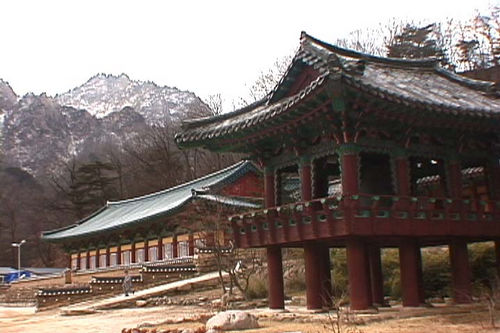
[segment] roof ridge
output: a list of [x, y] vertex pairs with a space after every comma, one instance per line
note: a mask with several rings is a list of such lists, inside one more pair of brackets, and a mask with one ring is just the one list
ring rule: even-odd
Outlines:
[[496, 85], [495, 82], [469, 78], [463, 75], [461, 75], [446, 69], [439, 66], [435, 66], [435, 71], [439, 74], [455, 82], [473, 89], [480, 90], [487, 92], [491, 92], [495, 90]]
[[[207, 124], [215, 121], [224, 120], [231, 117], [247, 112], [266, 103], [268, 99], [267, 95], [263, 98], [238, 109], [229, 112], [216, 115], [199, 118], [193, 119], [183, 120], [181, 124], [182, 129], [188, 129], [191, 127], [203, 124]], [[176, 133], [175, 140], [179, 134], [180, 133]]]
[[234, 164], [225, 168], [190, 181], [186, 183], [183, 183], [167, 189], [156, 192], [151, 193], [141, 196], [122, 200], [118, 201], [108, 201], [105, 207], [113, 205], [114, 206], [131, 202], [133, 202], [158, 196], [166, 193], [185, 188], [193, 184], [216, 176], [229, 171], [233, 169], [237, 169], [246, 165], [251, 164], [251, 162], [247, 160], [242, 160]]

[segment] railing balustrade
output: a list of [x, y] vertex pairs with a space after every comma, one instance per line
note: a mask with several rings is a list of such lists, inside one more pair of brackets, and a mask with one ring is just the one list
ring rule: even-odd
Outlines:
[[[331, 225], [326, 229], [322, 229], [322, 223], [333, 224], [337, 221], [341, 222], [388, 221], [395, 223], [399, 221], [408, 221], [417, 222], [421, 221], [434, 222], [442, 221], [447, 222], [487, 222], [500, 221], [500, 201], [491, 201], [463, 199], [455, 199], [443, 197], [436, 197], [384, 195], [361, 194], [336, 196], [314, 199], [310, 201], [303, 201], [246, 213], [230, 217], [237, 244], [240, 237], [252, 236], [251, 243], [276, 242], [274, 233], [283, 228], [288, 229], [282, 232], [280, 241], [286, 241], [294, 236], [294, 229], [301, 234], [321, 234], [323, 230], [328, 230], [333, 233], [335, 225]], [[271, 236], [265, 236], [265, 232], [271, 232]]]

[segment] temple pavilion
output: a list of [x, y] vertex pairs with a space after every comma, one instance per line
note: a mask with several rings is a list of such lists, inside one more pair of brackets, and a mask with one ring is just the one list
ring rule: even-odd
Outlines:
[[377, 57], [337, 47], [302, 33], [299, 48], [288, 69], [275, 88], [263, 99], [234, 112], [186, 122], [175, 138], [181, 148], [202, 147], [213, 151], [246, 153], [264, 168], [265, 208], [233, 216], [231, 222], [237, 246], [244, 248], [266, 248], [269, 280], [269, 306], [278, 309], [284, 307], [282, 247], [304, 248], [307, 307], [315, 310], [329, 305], [332, 289], [329, 248], [346, 247], [351, 309], [364, 309], [383, 302], [383, 279], [381, 267], [381, 248], [399, 248], [403, 306], [418, 306], [424, 302], [422, 275], [421, 248], [431, 246], [448, 246], [455, 302], [469, 302], [471, 298], [471, 274], [468, 258], [467, 243], [495, 240], [498, 263], [500, 255], [500, 95], [494, 83], [468, 79], [441, 68], [436, 59], [408, 60]]
[[213, 225], [227, 219], [226, 215], [260, 207], [263, 193], [261, 172], [252, 162], [242, 161], [227, 168], [178, 186], [144, 196], [116, 202], [111, 202], [86, 218], [64, 228], [43, 232], [41, 238], [46, 241], [60, 244], [70, 256], [70, 266], [73, 270], [82, 271], [104, 270], [165, 261], [193, 256], [196, 248], [204, 248], [214, 246], [227, 246], [231, 237], [220, 227], [213, 229]]

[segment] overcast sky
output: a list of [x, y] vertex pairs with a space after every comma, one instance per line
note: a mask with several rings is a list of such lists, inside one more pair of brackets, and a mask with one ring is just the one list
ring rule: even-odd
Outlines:
[[485, 13], [489, 5], [499, 5], [500, 1], [481, 0], [345, 1], [274, 1], [270, 0], [226, 1], [136, 1], [88, 0], [40, 1], [8, 0], [0, 2], [0, 77], [9, 82], [18, 95], [29, 92], [55, 94], [64, 92], [83, 83], [97, 73], [121, 74], [126, 73], [134, 80], [153, 81], [160, 85], [166, 85], [192, 91], [203, 98], [210, 94], [221, 93], [227, 102], [245, 94], [259, 72], [271, 66], [276, 58], [291, 54], [298, 47], [301, 30], [328, 42], [347, 36], [350, 31], [371, 27], [395, 17], [437, 21], [450, 17], [462, 19], [473, 17], [476, 8]]

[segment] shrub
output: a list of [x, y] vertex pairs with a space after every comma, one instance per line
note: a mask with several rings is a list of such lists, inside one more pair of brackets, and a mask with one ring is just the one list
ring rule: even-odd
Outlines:
[[266, 298], [268, 295], [268, 293], [266, 277], [260, 276], [256, 276], [249, 280], [249, 283], [247, 291], [247, 297], [250, 299]]
[[384, 294], [392, 297], [393, 298], [401, 298], [400, 270], [399, 261], [399, 254], [397, 249], [382, 249], [381, 254], [382, 268], [382, 272], [384, 279]]
[[438, 297], [450, 296], [451, 277], [449, 261], [449, 253], [446, 247], [439, 247], [435, 248], [429, 248], [422, 250], [423, 279], [424, 289], [425, 298]]
[[348, 294], [348, 278], [347, 263], [346, 248], [333, 248], [330, 253], [333, 271], [332, 272], [333, 294], [335, 298], [338, 298]]

